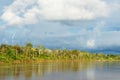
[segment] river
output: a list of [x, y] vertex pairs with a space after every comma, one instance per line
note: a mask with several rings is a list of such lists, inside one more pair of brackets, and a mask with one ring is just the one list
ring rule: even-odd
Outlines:
[[0, 67], [0, 80], [120, 80], [120, 62], [82, 62], [76, 61], [66, 62], [62, 62], [58, 61], [60, 62], [42, 62], [38, 64], [22, 64], [6, 65], [1, 64]]

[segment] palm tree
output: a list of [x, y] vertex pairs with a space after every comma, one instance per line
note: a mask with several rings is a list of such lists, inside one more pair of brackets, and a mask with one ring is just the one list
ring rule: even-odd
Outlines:
[[38, 50], [38, 51], [39, 56], [42, 52], [43, 49], [44, 51], [45, 47], [40, 45], [35, 48]]
[[32, 48], [33, 47], [32, 43], [26, 43], [25, 49], [26, 47], [26, 53], [29, 57], [32, 51], [31, 47]]

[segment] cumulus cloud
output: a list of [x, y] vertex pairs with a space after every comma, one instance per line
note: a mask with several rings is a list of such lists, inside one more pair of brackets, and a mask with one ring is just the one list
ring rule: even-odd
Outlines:
[[88, 46], [86, 47], [93, 48], [95, 45], [95, 40], [91, 39], [92, 40], [88, 40], [86, 44]]
[[47, 20], [92, 20], [100, 17], [104, 17], [108, 16], [109, 12], [109, 6], [105, 1], [101, 0], [15, 0], [12, 4], [6, 7], [5, 8], [3, 13], [1, 17], [1, 19], [5, 21], [8, 25], [12, 25], [29, 24], [34, 24], [40, 21], [40, 18], [43, 17]]
[[41, 5], [41, 12], [43, 16], [47, 19], [52, 20], [89, 20], [94, 19], [100, 17], [104, 17], [108, 16], [109, 11], [109, 7], [106, 3], [105, 1], [99, 0], [39, 0], [39, 2]]
[[39, 10], [37, 8], [35, 4], [36, 2], [36, 0], [32, 1], [34, 0], [15, 0], [12, 4], [4, 8], [4, 11], [2, 15], [1, 14], [1, 19], [6, 22], [7, 22], [8, 25], [18, 25], [29, 24], [33, 24], [37, 22], [38, 21], [37, 18]]
[[5, 13], [1, 16], [1, 20], [2, 19], [10, 25], [17, 24], [18, 24], [18, 25], [22, 23], [22, 18], [18, 16], [13, 12], [9, 10], [5, 11]]

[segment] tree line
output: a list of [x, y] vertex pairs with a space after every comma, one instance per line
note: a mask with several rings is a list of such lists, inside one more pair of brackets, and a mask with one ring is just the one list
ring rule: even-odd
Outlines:
[[85, 51], [75, 50], [59, 49], [54, 49], [52, 50], [44, 47], [40, 45], [40, 46], [33, 47], [32, 43], [26, 43], [24, 46], [16, 45], [1, 44], [0, 47], [0, 61], [7, 62], [15, 60], [20, 60], [18, 61], [25, 60], [43, 60], [41, 59], [46, 60], [62, 60], [60, 59], [67, 60], [101, 60], [99, 61], [106, 60], [120, 60], [120, 55], [111, 54], [95, 53], [90, 53]]

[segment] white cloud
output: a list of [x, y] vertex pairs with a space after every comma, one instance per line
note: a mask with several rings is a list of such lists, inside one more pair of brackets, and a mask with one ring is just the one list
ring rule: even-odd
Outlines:
[[26, 23], [26, 25], [29, 21], [29, 23], [33, 23], [33, 24], [38, 22], [38, 20], [37, 16], [38, 18], [37, 14], [39, 13], [39, 9], [38, 11], [37, 7], [33, 6], [35, 7], [33, 7], [27, 11], [24, 15], [24, 20]]
[[93, 48], [95, 45], [95, 40], [93, 39], [89, 39], [91, 40], [88, 40], [86, 44], [88, 46], [86, 47]]
[[33, 24], [37, 22], [37, 16], [38, 10], [36, 6], [37, 5], [33, 5], [36, 3], [36, 0], [32, 1], [34, 0], [15, 0], [11, 5], [4, 8], [4, 11], [1, 17], [2, 20], [8, 23], [6, 24], [9, 25], [18, 25], [29, 24]]
[[40, 18], [38, 17], [43, 17], [48, 20], [92, 20], [100, 17], [104, 17], [108, 16], [109, 12], [109, 6], [105, 1], [101, 0], [15, 0], [13, 3], [5, 8], [3, 13], [1, 17], [2, 20], [6, 22], [7, 22], [8, 25], [13, 25], [30, 24], [34, 24], [40, 21]]
[[41, 5], [41, 13], [46, 19], [53, 20], [89, 20], [94, 19], [100, 17], [104, 17], [108, 16], [109, 11], [109, 7], [106, 3], [105, 1], [99, 0], [39, 0], [39, 2]]
[[10, 10], [6, 10], [8, 11], [5, 11], [1, 18], [2, 19], [8, 23], [9, 25], [13, 25], [16, 24], [14, 25], [18, 24], [18, 25], [22, 23], [22, 18], [18, 16], [13, 12]]

